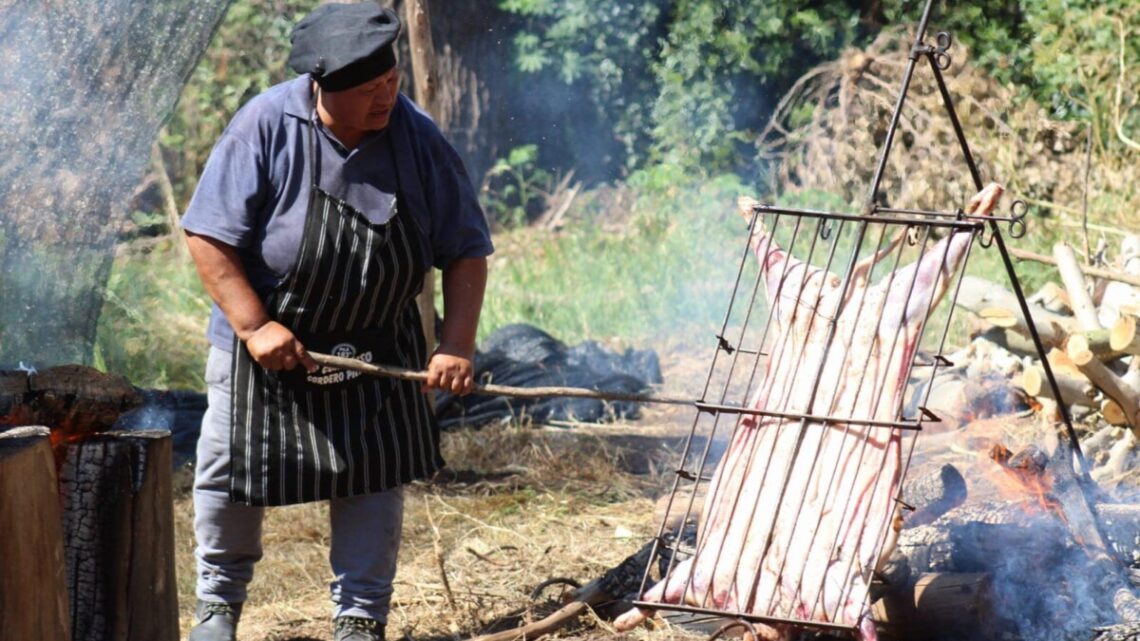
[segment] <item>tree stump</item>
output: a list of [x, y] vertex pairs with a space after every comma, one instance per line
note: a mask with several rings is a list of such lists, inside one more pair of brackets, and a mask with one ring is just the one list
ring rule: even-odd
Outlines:
[[173, 505], [171, 485], [172, 450], [170, 434], [164, 431], [98, 433], [68, 445], [59, 476], [64, 505], [65, 554], [71, 605], [70, 618], [75, 641], [177, 641], [179, 636], [173, 536]]
[[70, 633], [58, 488], [51, 446], [46, 428], [26, 427], [0, 432], [0, 565], [0, 636], [6, 639], [66, 641], [71, 639]]

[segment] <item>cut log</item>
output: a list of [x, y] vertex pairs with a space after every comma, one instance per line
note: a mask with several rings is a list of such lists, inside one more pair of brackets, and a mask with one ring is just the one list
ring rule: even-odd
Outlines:
[[0, 638], [17, 640], [70, 641], [70, 636], [60, 508], [55, 467], [47, 428], [14, 428], [0, 434], [0, 565]]
[[1128, 418], [1124, 411], [1116, 401], [1106, 398], [1101, 401], [1099, 409], [1103, 418], [1109, 425], [1116, 426], [1124, 426], [1128, 425]]
[[991, 578], [987, 573], [929, 573], [920, 576], [914, 586], [897, 592], [889, 592], [872, 605], [872, 614], [881, 637], [884, 641], [899, 640], [916, 640], [953, 638], [984, 639], [995, 638], [1005, 626], [998, 621], [994, 611]]
[[[1003, 328], [1012, 330], [1023, 336], [1030, 336], [1028, 326], [1021, 314], [1020, 307], [1015, 295], [994, 282], [971, 276], [967, 276], [962, 279], [962, 284], [954, 304], [980, 316], [984, 313], [991, 319], [996, 319]], [[1039, 305], [1029, 304], [1029, 309], [1039, 336], [1046, 347], [1056, 347], [1062, 345], [1069, 334], [1078, 328], [1073, 318], [1050, 312]], [[1036, 349], [1031, 349], [1030, 353], [1036, 354]]]
[[939, 468], [906, 482], [902, 501], [915, 509], [910, 513], [904, 515], [904, 524], [909, 527], [930, 523], [952, 509], [962, 504], [968, 495], [966, 483], [960, 472], [953, 465], [945, 464]]
[[1103, 363], [1092, 355], [1090, 351], [1080, 349], [1082, 343], [1076, 342], [1067, 350], [1067, 354], [1086, 377], [1107, 396], [1116, 402], [1123, 411], [1130, 427], [1136, 432], [1140, 432], [1140, 393], [1126, 383]]
[[1081, 352], [1089, 352], [1095, 357], [1105, 362], [1110, 361], [1122, 355], [1122, 351], [1116, 350], [1111, 347], [1111, 330], [1100, 329], [1071, 335], [1066, 341], [1066, 351], [1070, 350], [1069, 345], [1075, 343], [1072, 351]]
[[1053, 253], [1063, 283], [1071, 301], [1074, 314], [1081, 329], [1087, 331], [1102, 329], [1097, 315], [1097, 311], [1087, 287], [1084, 276], [1079, 263], [1071, 247], [1063, 243], [1056, 243], [1053, 249]]
[[[1087, 379], [1082, 376], [1078, 378], [1068, 374], [1064, 374], [1054, 371], [1054, 375], [1061, 391], [1063, 402], [1069, 405], [1079, 405], [1085, 407], [1093, 408], [1097, 405], [1095, 401], [1097, 390]], [[1053, 399], [1054, 394], [1043, 369], [1037, 366], [1025, 369], [1020, 378], [1020, 385], [1027, 395], [1037, 398], [1046, 398]]]
[[1110, 347], [1116, 351], [1133, 355], [1140, 355], [1140, 332], [1137, 328], [1138, 323], [1136, 317], [1127, 315], [1120, 315], [1110, 330]]
[[1067, 293], [1063, 287], [1052, 281], [1049, 281], [1039, 290], [1028, 298], [1027, 302], [1038, 304], [1047, 310], [1056, 313], [1067, 314], [1071, 314], [1071, 303]]
[[105, 639], [175, 641], [179, 638], [174, 559], [171, 438], [168, 432], [106, 432], [69, 444], [60, 473], [60, 487], [64, 505], [64, 535], [71, 614], [70, 619], [75, 641], [101, 641]]

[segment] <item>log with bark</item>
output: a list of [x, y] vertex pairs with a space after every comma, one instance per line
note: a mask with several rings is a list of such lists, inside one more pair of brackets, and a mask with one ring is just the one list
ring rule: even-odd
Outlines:
[[64, 504], [63, 524], [67, 578], [71, 607], [70, 618], [74, 641], [102, 641], [109, 638], [125, 641], [177, 641], [179, 634], [174, 558], [171, 437], [168, 432], [105, 432], [65, 445], [66, 453], [60, 472], [60, 492]]
[[977, 641], [999, 638], [1009, 630], [1009, 624], [999, 619], [994, 607], [991, 576], [986, 573], [927, 573], [919, 576], [915, 583], [899, 590], [886, 593], [872, 605], [872, 610], [880, 641], [929, 641], [947, 639], [969, 639]]
[[57, 478], [47, 428], [21, 427], [0, 432], [0, 565], [0, 638], [18, 640], [69, 641], [71, 637]]

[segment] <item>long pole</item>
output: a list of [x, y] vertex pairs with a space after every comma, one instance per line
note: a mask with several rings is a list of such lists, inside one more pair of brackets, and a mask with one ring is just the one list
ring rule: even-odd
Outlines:
[[[472, 393], [482, 395], [505, 396], [525, 398], [569, 397], [616, 401], [675, 404], [692, 406], [696, 402], [692, 399], [669, 396], [607, 392], [584, 388], [551, 386], [541, 387], [517, 387], [491, 384], [475, 386]], [[418, 382], [426, 382], [428, 373], [398, 367], [366, 363], [360, 360], [310, 352], [309, 354], [317, 364], [331, 368], [354, 371], [373, 376], [385, 377]]]

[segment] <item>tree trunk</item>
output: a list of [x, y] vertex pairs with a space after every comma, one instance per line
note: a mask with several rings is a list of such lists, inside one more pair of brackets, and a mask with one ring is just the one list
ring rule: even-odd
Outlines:
[[[435, 116], [438, 111], [436, 96], [436, 75], [435, 54], [431, 30], [431, 20], [428, 0], [407, 0], [405, 4], [405, 21], [408, 26], [408, 32], [414, 78], [416, 102], [430, 114]], [[417, 302], [420, 311], [422, 327], [428, 352], [434, 351], [436, 345], [435, 318], [435, 272], [429, 269], [425, 276]]]

